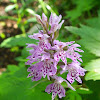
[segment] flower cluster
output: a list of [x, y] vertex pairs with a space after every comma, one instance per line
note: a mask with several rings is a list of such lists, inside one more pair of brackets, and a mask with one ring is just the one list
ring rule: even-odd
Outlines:
[[[43, 77], [44, 79], [47, 75], [48, 80], [54, 79], [52, 80], [54, 80], [52, 84], [48, 85], [45, 91], [48, 93], [51, 93], [52, 91], [52, 100], [54, 100], [55, 97], [58, 93], [59, 98], [65, 97], [65, 90], [61, 84], [62, 82], [66, 82], [69, 88], [73, 89], [71, 90], [76, 90], [69, 84], [72, 84], [74, 81], [75, 80], [79, 82], [80, 83], [82, 83], [82, 81], [80, 77], [78, 76], [84, 76], [86, 70], [84, 69], [80, 66], [82, 61], [81, 57], [83, 57], [77, 52], [84, 52], [83, 50], [79, 49], [80, 45], [75, 43], [74, 41], [68, 42], [63, 42], [56, 40], [59, 34], [59, 30], [64, 22], [64, 20], [61, 21], [62, 16], [61, 15], [57, 16], [55, 16], [51, 13], [49, 20], [49, 22], [45, 14], [43, 12], [42, 17], [42, 18], [38, 15], [36, 15], [37, 22], [42, 26], [43, 30], [39, 30], [39, 33], [34, 33], [33, 35], [29, 35], [29, 38], [34, 39], [39, 41], [37, 45], [33, 44], [27, 44], [28, 49], [29, 48], [33, 48], [32, 49], [28, 51], [32, 54], [26, 58], [29, 59], [26, 63], [26, 65], [30, 65], [30, 66], [27, 71], [30, 72], [28, 76], [29, 77], [31, 77], [32, 81], [37, 81], [41, 79]], [[64, 79], [61, 77], [57, 76], [58, 73], [62, 74], [66, 72], [68, 72], [67, 76], [66, 74], [66, 79]], [[69, 63], [68, 64], [67, 59], [71, 59], [71, 62]], [[57, 67], [59, 64], [60, 66], [60, 71], [57, 70], [59, 70]], [[33, 62], [36, 62], [34, 65]]]

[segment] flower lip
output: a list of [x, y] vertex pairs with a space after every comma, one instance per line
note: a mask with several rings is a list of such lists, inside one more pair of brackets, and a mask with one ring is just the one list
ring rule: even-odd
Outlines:
[[59, 48], [62, 48], [63, 45], [59, 45]]
[[39, 37], [37, 37], [41, 40], [43, 38]]

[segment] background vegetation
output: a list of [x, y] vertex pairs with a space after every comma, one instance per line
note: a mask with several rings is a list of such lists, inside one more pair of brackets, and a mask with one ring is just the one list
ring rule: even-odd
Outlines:
[[[31, 40], [26, 36], [35, 32], [38, 32], [38, 28], [41, 29], [41, 28], [37, 23], [34, 15], [37, 14], [41, 15], [43, 12], [49, 17], [51, 12], [57, 14], [57, 15], [61, 14], [62, 15], [64, 20], [65, 20], [64, 24], [60, 32], [58, 39], [62, 41], [75, 41], [81, 45], [81, 49], [82, 49], [86, 52], [82, 53], [83, 59], [82, 67], [83, 67], [87, 70], [86, 74], [84, 78], [82, 76], [83, 83], [79, 85], [76, 81], [72, 86], [77, 90], [75, 92], [69, 89], [66, 89], [66, 97], [61, 99], [60, 100], [100, 100], [100, 0], [43, 0], [0, 0], [0, 54], [0, 100], [51, 100], [51, 95], [48, 94], [44, 91], [46, 87], [49, 82], [47, 82], [43, 79], [37, 82], [32, 82], [31, 79], [26, 78], [28, 74], [27, 70], [28, 66], [25, 65], [26, 59], [26, 58], [29, 54], [26, 47], [26, 43], [35, 43], [35, 40]], [[65, 84], [62, 85], [66, 88]], [[59, 100], [57, 97], [56, 100]]]

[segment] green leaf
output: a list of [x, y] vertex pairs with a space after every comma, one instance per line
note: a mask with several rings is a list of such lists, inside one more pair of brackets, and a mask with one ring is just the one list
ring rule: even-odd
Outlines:
[[64, 100], [82, 100], [81, 96], [75, 91], [71, 90], [70, 90], [66, 92], [66, 98], [65, 96]]
[[49, 7], [49, 5], [45, 3], [46, 7], [50, 12], [55, 13], [54, 11], [51, 7], [50, 5]]
[[0, 19], [1, 20], [3, 20], [8, 19], [18, 21], [18, 18], [13, 17], [11, 16], [7, 16], [3, 15], [3, 17], [1, 14]]
[[27, 59], [26, 59], [30, 54], [28, 50], [32, 49], [30, 48], [28, 48], [24, 47], [21, 52], [21, 56], [15, 58], [16, 61], [23, 62], [27, 62], [29, 60]]
[[82, 39], [77, 42], [79, 43], [92, 53], [96, 55], [96, 56], [100, 56], [100, 30], [94, 28], [88, 27], [90, 26], [81, 25], [81, 28], [71, 27], [73, 26], [67, 27], [65, 27], [67, 30], [75, 34], [79, 35]]
[[85, 77], [86, 80], [92, 80], [90, 79], [96, 80], [100, 80], [100, 59], [95, 59], [97, 60], [93, 60], [86, 65], [85, 68], [87, 71], [91, 71], [87, 73]]
[[87, 12], [92, 8], [99, 2], [97, 0], [95, 3], [95, 0], [78, 0], [74, 2], [74, 5], [76, 5], [76, 7], [69, 11], [66, 11], [67, 16], [66, 14], [65, 18], [71, 18], [71, 20], [75, 20], [76, 19], [83, 14], [83, 12], [87, 11]]
[[31, 18], [27, 19], [27, 21], [28, 23], [32, 22], [36, 22], [36, 18]]
[[[81, 16], [82, 12], [82, 11], [79, 10], [81, 9], [74, 9], [70, 11], [65, 12], [67, 13], [67, 17], [66, 15], [65, 18], [71, 18], [71, 20], [74, 20], [80, 16]], [[76, 15], [76, 13], [77, 13], [77, 14]]]
[[6, 39], [2, 42], [0, 46], [3, 47], [7, 47], [8, 48], [16, 46], [26, 46], [26, 43], [33, 43], [37, 42], [33, 39], [30, 39], [26, 34], [24, 35], [16, 35], [15, 37], [11, 37]]
[[23, 56], [18, 56], [20, 57], [16, 57], [15, 60], [21, 62], [26, 62], [27, 60], [28, 59], [21, 57]]
[[21, 54], [23, 58], [27, 58], [25, 57], [29, 56], [29, 51], [28, 50], [30, 49], [25, 47], [22, 51], [22, 54]]
[[27, 8], [26, 11], [34, 16], [35, 16], [36, 12], [35, 14], [35, 11], [31, 10], [33, 9]]
[[80, 88], [76, 90], [78, 92], [76, 93], [83, 94], [89, 94], [94, 93], [87, 88]]
[[42, 0], [38, 0], [40, 4], [41, 8], [42, 8], [44, 13], [47, 14], [46, 3]]
[[91, 71], [87, 73], [85, 77], [85, 80], [95, 80], [93, 81], [97, 80], [100, 80], [100, 72]]
[[9, 65], [7, 66], [8, 70], [8, 71], [12, 72], [16, 72], [19, 68], [18, 66], [14, 65]]
[[98, 12], [98, 17], [91, 18], [87, 20], [84, 21], [90, 26], [97, 29], [100, 29], [100, 9]]
[[5, 9], [6, 12], [10, 11], [15, 8], [17, 4], [13, 4], [15, 5], [8, 5]]
[[[33, 100], [31, 99], [38, 100], [49, 100], [51, 99], [51, 95], [48, 94], [44, 92], [46, 87], [49, 83], [50, 82], [42, 81], [40, 81], [44, 79], [42, 79], [38, 82], [40, 83], [36, 82], [32, 82], [30, 78], [27, 78], [27, 74], [28, 74], [27, 70], [24, 64], [22, 63], [20, 63], [18, 67], [19, 67], [19, 69], [13, 72], [13, 70], [11, 70], [13, 73], [14, 74], [10, 74], [6, 72], [7, 73], [2, 74], [2, 76], [0, 76], [0, 100], [24, 100], [22, 99], [27, 100]], [[16, 66], [11, 66], [12, 68]], [[10, 68], [10, 65], [9, 66]]]

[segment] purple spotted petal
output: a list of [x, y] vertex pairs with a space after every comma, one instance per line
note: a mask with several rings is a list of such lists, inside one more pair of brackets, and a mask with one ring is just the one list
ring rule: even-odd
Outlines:
[[72, 84], [74, 81], [74, 79], [80, 83], [82, 83], [82, 81], [80, 77], [79, 78], [79, 74], [81, 76], [85, 75], [85, 71], [87, 71], [85, 69], [81, 68], [80, 63], [77, 63], [73, 62], [67, 66], [68, 72], [67, 76], [67, 80]]
[[62, 20], [62, 21], [58, 26], [58, 28], [59, 30], [64, 22], [64, 20]]
[[49, 25], [52, 25], [54, 21], [54, 17], [52, 13], [51, 14], [49, 20]]
[[43, 22], [47, 22], [47, 17], [43, 12], [42, 16], [42, 20]]
[[47, 86], [45, 90], [45, 93], [46, 91], [49, 95], [52, 91], [53, 84], [51, 84]]
[[46, 76], [46, 74], [49, 80], [50, 80], [49, 76], [54, 75], [55, 75], [57, 71], [57, 67], [56, 69], [54, 65], [52, 61], [51, 63], [49, 58], [47, 61], [47, 59], [43, 62], [42, 71], [43, 74], [42, 74], [45, 79]]

